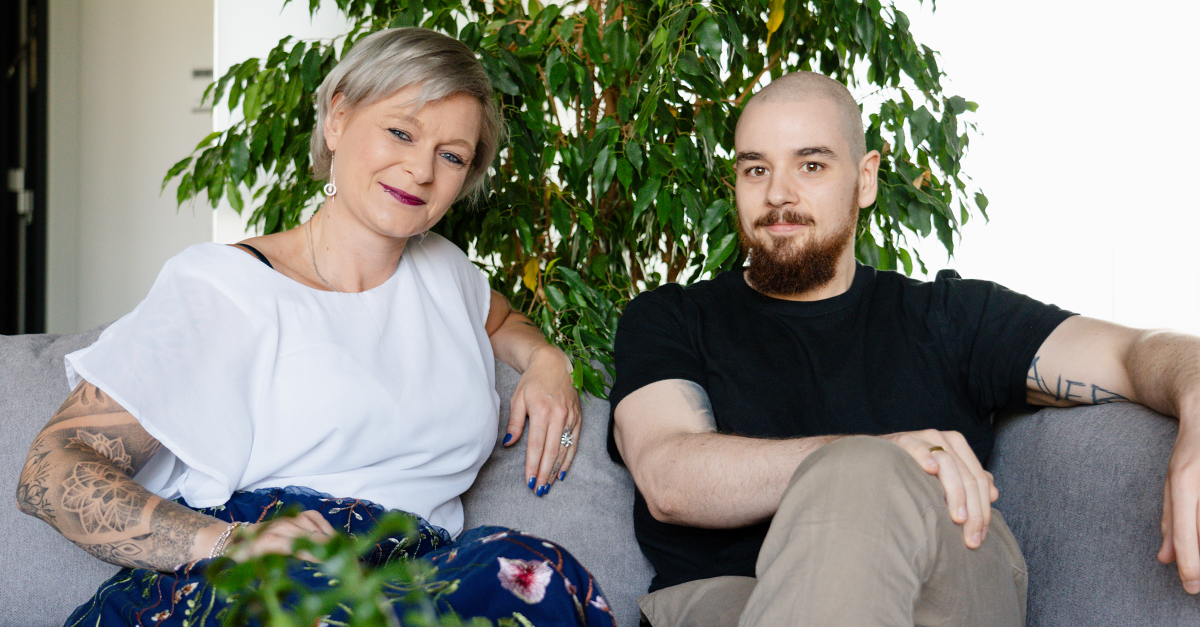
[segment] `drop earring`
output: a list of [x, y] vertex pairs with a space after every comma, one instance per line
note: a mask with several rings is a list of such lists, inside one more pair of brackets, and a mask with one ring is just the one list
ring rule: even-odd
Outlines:
[[323, 187], [324, 194], [328, 197], [332, 197], [336, 195], [337, 189], [334, 177], [334, 162], [335, 156], [331, 155], [331, 159], [329, 180]]

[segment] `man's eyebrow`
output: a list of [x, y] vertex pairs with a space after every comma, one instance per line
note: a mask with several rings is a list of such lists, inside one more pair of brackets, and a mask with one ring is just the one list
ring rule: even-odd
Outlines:
[[765, 160], [763, 153], [749, 151], [736, 152], [735, 165], [747, 161]]
[[812, 146], [793, 150], [793, 156], [800, 158], [814, 156], [821, 156], [830, 159], [836, 159], [837, 157], [836, 153], [831, 149], [825, 146]]

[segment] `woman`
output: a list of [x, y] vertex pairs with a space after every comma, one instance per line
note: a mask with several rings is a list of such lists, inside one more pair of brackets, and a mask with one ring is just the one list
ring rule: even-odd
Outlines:
[[[404, 555], [426, 557], [460, 586], [441, 603], [465, 615], [542, 617], [555, 624], [611, 624], [606, 605], [584, 569], [558, 547], [511, 532], [473, 530], [450, 542], [463, 528], [460, 494], [468, 488], [494, 445], [498, 400], [494, 388], [493, 354], [523, 373], [515, 393], [505, 446], [520, 438], [529, 415], [526, 477], [539, 497], [570, 468], [581, 415], [567, 359], [497, 293], [459, 249], [429, 231], [456, 200], [479, 191], [498, 147], [501, 124], [487, 76], [467, 46], [424, 29], [392, 29], [361, 40], [321, 84], [312, 147], [315, 172], [329, 175], [325, 201], [311, 220], [291, 231], [249, 239], [235, 246], [195, 245], [167, 263], [146, 300], [104, 332], [95, 345], [66, 357], [74, 392], [33, 442], [18, 488], [21, 509], [44, 520], [95, 557], [124, 567], [68, 624], [198, 621], [198, 606], [215, 621], [220, 605], [200, 576], [209, 560], [234, 546], [233, 559], [266, 553], [290, 553], [297, 537], [321, 542], [338, 528], [361, 533], [385, 508], [412, 512], [421, 534]], [[297, 577], [313, 577], [314, 567], [298, 562]], [[288, 504], [304, 510], [295, 516], [275, 517]]]

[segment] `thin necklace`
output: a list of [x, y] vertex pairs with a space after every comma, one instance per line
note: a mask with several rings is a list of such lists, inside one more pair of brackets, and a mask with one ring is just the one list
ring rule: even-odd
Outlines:
[[312, 218], [308, 222], [306, 222], [306, 230], [308, 238], [308, 243], [314, 271], [319, 279], [334, 292], [343, 293], [335, 287], [321, 275], [316, 262], [311, 229]]

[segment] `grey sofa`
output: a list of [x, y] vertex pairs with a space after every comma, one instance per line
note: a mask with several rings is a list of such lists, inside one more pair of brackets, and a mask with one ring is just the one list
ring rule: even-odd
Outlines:
[[[1183, 593], [1173, 569], [1155, 561], [1163, 479], [1176, 428], [1174, 421], [1137, 407], [1110, 405], [1101, 407], [1043, 411], [1002, 420], [992, 467], [1001, 491], [1000, 508], [1022, 546], [1029, 568], [1028, 626], [1151, 626], [1200, 624], [1200, 601]], [[631, 530], [632, 481], [626, 471], [609, 460], [605, 450], [608, 404], [590, 397], [584, 403], [585, 423], [578, 454], [567, 479], [542, 498], [534, 497], [522, 483], [524, 444], [508, 449], [497, 447], [465, 501], [468, 526], [495, 524], [517, 528], [559, 541], [595, 573], [622, 627], [638, 625], [637, 599], [648, 585], [652, 570], [638, 549]], [[85, 600], [116, 569], [87, 555], [40, 522], [19, 512], [8, 495], [8, 506], [0, 508], [0, 627], [60, 625], [74, 607]], [[0, 494], [12, 495], [30, 440], [68, 394], [62, 363], [65, 354], [94, 342], [100, 329], [72, 335], [0, 336]], [[505, 411], [518, 377], [509, 367], [497, 363], [497, 385]]]

